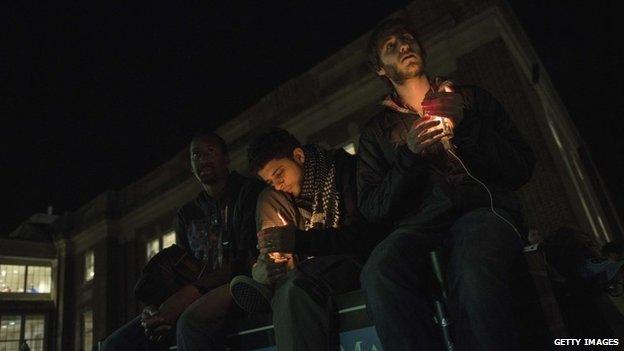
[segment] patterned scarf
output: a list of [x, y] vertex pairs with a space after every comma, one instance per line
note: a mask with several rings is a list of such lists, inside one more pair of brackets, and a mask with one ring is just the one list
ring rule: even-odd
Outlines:
[[334, 162], [329, 154], [315, 145], [307, 145], [303, 147], [305, 159], [303, 167], [303, 182], [300, 197], [312, 201], [312, 212], [310, 220], [306, 225], [306, 229], [337, 228], [340, 217], [339, 202], [340, 200], [336, 185], [336, 171]]

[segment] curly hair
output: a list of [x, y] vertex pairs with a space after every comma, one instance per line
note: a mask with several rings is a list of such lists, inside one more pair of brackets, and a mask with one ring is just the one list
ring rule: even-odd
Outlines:
[[252, 174], [256, 174], [260, 170], [265, 167], [267, 163], [274, 159], [287, 158], [292, 158], [293, 150], [296, 148], [301, 147], [301, 143], [291, 134], [287, 130], [275, 127], [255, 136], [249, 144], [247, 151], [247, 155], [249, 170]]

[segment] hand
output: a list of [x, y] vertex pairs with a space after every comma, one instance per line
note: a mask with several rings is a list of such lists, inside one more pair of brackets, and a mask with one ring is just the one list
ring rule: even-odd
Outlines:
[[150, 341], [160, 341], [164, 336], [166, 332], [172, 329], [172, 326], [168, 324], [165, 324], [164, 319], [160, 316], [158, 306], [151, 305], [144, 308], [141, 315], [141, 324], [143, 327], [146, 335]]
[[446, 117], [452, 121], [454, 126], [458, 126], [463, 119], [465, 103], [462, 95], [456, 92], [444, 91], [440, 91], [438, 92], [431, 92], [426, 95], [421, 105], [425, 114], [436, 116]]
[[287, 226], [282, 226], [266, 228], [257, 233], [258, 241], [258, 247], [261, 254], [274, 252], [287, 253], [292, 253], [295, 249], [295, 241], [297, 228], [292, 225], [285, 225]]
[[259, 282], [266, 284], [273, 284], [281, 278], [286, 275], [288, 261], [276, 262], [267, 255], [269, 254], [260, 254], [257, 261], [254, 265], [252, 269], [252, 275], [253, 279]]
[[440, 141], [440, 140], [444, 136], [442, 128], [436, 128], [440, 123], [440, 121], [436, 119], [428, 119], [420, 118], [414, 125], [412, 129], [408, 132], [407, 143], [409, 149], [415, 154], [420, 154]]
[[201, 295], [195, 286], [191, 285], [187, 285], [179, 290], [162, 303], [158, 309], [153, 306], [149, 306], [144, 309], [141, 316], [142, 322], [141, 322], [146, 334], [150, 340], [157, 341], [161, 340], [165, 333], [173, 328], [178, 317], [185, 309]]

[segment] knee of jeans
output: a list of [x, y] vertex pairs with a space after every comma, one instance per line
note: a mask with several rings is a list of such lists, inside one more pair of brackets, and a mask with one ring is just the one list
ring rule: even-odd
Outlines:
[[112, 351], [115, 349], [114, 342], [109, 338], [111, 337], [107, 337], [103, 342], [101, 346], [100, 351]]
[[284, 310], [290, 310], [290, 307], [297, 304], [297, 302], [301, 299], [307, 298], [307, 292], [301, 287], [295, 284], [295, 279], [291, 277], [283, 282], [279, 288], [275, 292], [271, 302], [273, 311]]
[[185, 332], [190, 330], [197, 329], [200, 322], [195, 312], [191, 308], [187, 308], [180, 316], [177, 321], [176, 326], [176, 333], [179, 335]]
[[401, 269], [400, 264], [401, 266], [400, 260], [397, 260], [397, 254], [392, 250], [388, 249], [388, 245], [379, 246], [371, 253], [360, 274], [360, 281], [363, 288], [368, 289], [374, 289], [384, 284], [381, 282], [385, 279], [392, 279], [396, 272]]

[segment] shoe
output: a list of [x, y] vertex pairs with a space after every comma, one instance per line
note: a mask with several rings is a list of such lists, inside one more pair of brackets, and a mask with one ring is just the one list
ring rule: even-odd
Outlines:
[[271, 311], [271, 300], [273, 294], [269, 286], [260, 283], [247, 276], [240, 275], [235, 277], [234, 277], [230, 283], [230, 293], [233, 299], [242, 309], [251, 314]]

